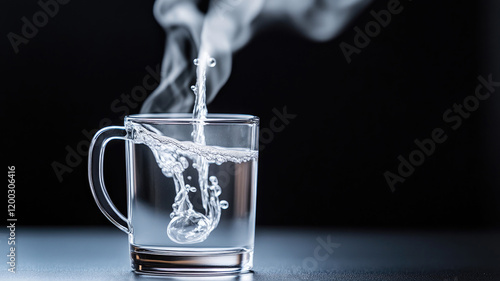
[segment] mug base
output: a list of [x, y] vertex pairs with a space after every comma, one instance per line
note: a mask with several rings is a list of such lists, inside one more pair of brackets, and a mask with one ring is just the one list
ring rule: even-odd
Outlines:
[[253, 250], [243, 249], [226, 249], [189, 251], [145, 248], [132, 245], [130, 246], [131, 254], [131, 264], [133, 271], [139, 274], [158, 275], [215, 275], [238, 274], [250, 272], [253, 266]]

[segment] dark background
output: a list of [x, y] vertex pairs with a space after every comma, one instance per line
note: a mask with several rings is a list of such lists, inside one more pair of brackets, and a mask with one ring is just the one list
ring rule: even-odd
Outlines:
[[[497, 42], [500, 33], [493, 30], [494, 4], [487, 1], [400, 1], [404, 8], [360, 53], [352, 56], [352, 63], [347, 63], [338, 44], [344, 41], [353, 45], [354, 27], [362, 28], [373, 19], [368, 11], [386, 8], [387, 2], [376, 0], [369, 6], [335, 39], [321, 43], [311, 41], [283, 26], [266, 27], [234, 56], [232, 73], [228, 82], [208, 108], [209, 112], [246, 113], [261, 116], [261, 128], [269, 127], [274, 108], [298, 115], [283, 131], [275, 134], [260, 155], [259, 166], [257, 223], [261, 225], [277, 225], [394, 228], [498, 228], [500, 218], [499, 165], [499, 141], [498, 90], [454, 132], [441, 118], [445, 111], [475, 92], [478, 74], [499, 81]], [[142, 83], [146, 66], [155, 67], [163, 57], [165, 34], [152, 15], [153, 1], [72, 1], [60, 7], [60, 12], [15, 54], [7, 38], [9, 32], [20, 34], [24, 15], [30, 19], [40, 8], [35, 1], [8, 1], [0, 3], [0, 24], [2, 131], [4, 173], [7, 165], [16, 165], [18, 225], [110, 225], [94, 203], [87, 181], [87, 163], [85, 157], [58, 181], [51, 165], [55, 162], [66, 164], [67, 147], [74, 149], [88, 138], [81, 131], [98, 129], [106, 117], [115, 125], [123, 125], [121, 115], [109, 109], [112, 102]], [[395, 193], [391, 191], [383, 175], [385, 171], [397, 172], [398, 154], [406, 158], [416, 147], [413, 140], [429, 138], [433, 129], [444, 128], [448, 138], [404, 183], [397, 183]], [[107, 155], [106, 176], [112, 198], [122, 211], [126, 208], [123, 144], [113, 142]], [[129, 112], [139, 113], [139, 105]]]

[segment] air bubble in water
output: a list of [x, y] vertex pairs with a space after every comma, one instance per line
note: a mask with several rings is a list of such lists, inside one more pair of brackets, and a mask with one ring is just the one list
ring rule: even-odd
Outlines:
[[187, 159], [184, 157], [179, 157], [179, 160], [185, 170], [186, 169], [189, 167], [189, 163]]
[[170, 222], [167, 228], [167, 234], [171, 240], [177, 243], [182, 244], [186, 244], [197, 243], [205, 240], [210, 233], [210, 227], [211, 223], [205, 216], [199, 213], [192, 210], [189, 210], [177, 216], [175, 216]]
[[221, 193], [221, 188], [217, 185], [212, 187], [214, 187], [214, 192], [215, 196], [216, 196], [218, 197]]
[[208, 66], [211, 67], [215, 67], [216, 63], [216, 62], [215, 58], [210, 58], [208, 61]]
[[209, 179], [211, 183], [215, 185], [218, 184], [218, 179], [214, 176], [210, 176], [210, 178]]
[[171, 171], [172, 170], [166, 169], [168, 168], [164, 168], [163, 167], [162, 172], [166, 177], [172, 177], [173, 175]]
[[229, 207], [229, 203], [225, 200], [221, 200], [220, 203], [220, 207], [223, 209], [227, 209]]
[[199, 59], [197, 58], [193, 60], [194, 65], [198, 66], [199, 64]]

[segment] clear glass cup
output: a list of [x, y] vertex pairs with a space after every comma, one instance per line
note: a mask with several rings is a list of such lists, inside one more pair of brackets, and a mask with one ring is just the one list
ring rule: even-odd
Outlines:
[[[89, 152], [89, 180], [92, 192], [98, 206], [105, 216], [120, 229], [129, 234], [132, 269], [137, 273], [156, 274], [212, 274], [241, 273], [249, 271], [253, 265], [258, 144], [258, 117], [247, 115], [221, 114], [209, 114], [205, 120], [194, 120], [191, 114], [139, 114], [125, 117], [125, 126], [113, 126], [104, 128], [97, 132], [92, 141]], [[106, 190], [103, 175], [104, 152], [107, 142], [116, 139], [126, 140], [126, 159], [128, 206], [127, 216], [122, 215], [113, 204]]]

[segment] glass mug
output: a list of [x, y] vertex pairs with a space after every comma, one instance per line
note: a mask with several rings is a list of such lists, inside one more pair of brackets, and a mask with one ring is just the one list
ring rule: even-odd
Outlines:
[[[88, 168], [90, 186], [97, 205], [106, 217], [129, 236], [132, 269], [137, 273], [154, 274], [210, 274], [241, 273], [249, 271], [253, 265], [253, 259], [258, 151], [258, 132], [259, 118], [251, 115], [219, 114], [208, 114], [207, 119], [194, 120], [191, 114], [138, 114], [125, 117], [124, 126], [106, 127], [97, 132], [90, 145]], [[127, 217], [120, 213], [112, 202], [105, 187], [103, 173], [104, 152], [107, 143], [115, 139], [125, 140], [128, 208]]]

